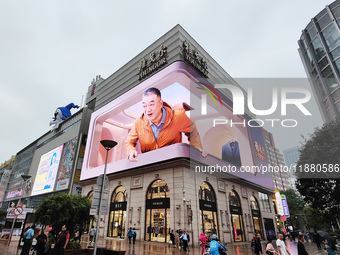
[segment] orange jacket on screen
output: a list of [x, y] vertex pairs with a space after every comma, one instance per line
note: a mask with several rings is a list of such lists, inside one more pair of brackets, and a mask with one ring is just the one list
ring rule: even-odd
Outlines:
[[138, 139], [140, 141], [141, 147], [141, 152], [147, 152], [153, 150], [173, 144], [182, 142], [182, 132], [186, 135], [191, 145], [199, 149], [203, 149], [202, 148], [200, 137], [195, 125], [185, 113], [185, 109], [175, 109], [170, 106], [167, 103], [163, 102], [163, 106], [167, 113], [165, 121], [163, 126], [159, 133], [158, 137], [158, 141], [156, 142], [148, 119], [143, 115], [135, 121], [135, 122], [127, 137], [125, 145], [127, 150], [127, 157], [131, 151], [135, 149]]

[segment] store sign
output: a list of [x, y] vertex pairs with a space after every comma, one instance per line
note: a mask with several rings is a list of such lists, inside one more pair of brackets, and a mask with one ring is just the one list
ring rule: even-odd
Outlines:
[[6, 197], [6, 199], [8, 199], [22, 196], [23, 194], [23, 188], [20, 188], [22, 189], [7, 192]]
[[254, 217], [260, 217], [260, 211], [258, 210], [251, 210], [253, 218]]
[[185, 40], [183, 43], [183, 55], [185, 60], [196, 70], [205, 77], [207, 78], [208, 76], [208, 69], [207, 62], [201, 57], [199, 52], [191, 47], [191, 45]]
[[285, 195], [281, 195], [281, 199], [284, 212], [284, 214], [286, 218], [290, 218], [290, 214], [288, 206], [287, 200]]
[[277, 210], [279, 215], [284, 216], [284, 212], [282, 204], [281, 196], [279, 191], [277, 190], [273, 191], [275, 192], [275, 196], [276, 200]]
[[127, 202], [114, 202], [116, 203], [111, 203], [110, 207], [110, 211], [117, 211], [119, 210], [126, 211], [127, 206]]
[[147, 200], [147, 209], [151, 209], [166, 208], [170, 208], [170, 198], [166, 198], [162, 199], [153, 199]]
[[158, 70], [166, 64], [167, 64], [167, 49], [168, 48], [163, 45], [161, 45], [159, 50], [158, 51], [158, 52], [151, 52], [148, 58], [144, 58], [140, 60], [139, 65], [138, 79], [141, 80], [147, 76]]
[[217, 211], [216, 204], [217, 203], [203, 200], [199, 200], [200, 210], [207, 211]]
[[230, 214], [242, 215], [242, 211], [241, 207], [231, 206], [230, 207]]

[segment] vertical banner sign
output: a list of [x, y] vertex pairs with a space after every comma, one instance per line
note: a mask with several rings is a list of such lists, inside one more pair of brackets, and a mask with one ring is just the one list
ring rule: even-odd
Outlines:
[[290, 214], [288, 206], [287, 200], [285, 195], [281, 195], [281, 199], [284, 212], [284, 216], [285, 214], [286, 218], [289, 218], [290, 216]]
[[281, 196], [279, 191], [277, 190], [273, 191], [275, 192], [275, 195], [277, 208], [279, 215], [283, 216], [285, 215], [284, 212], [282, 204]]

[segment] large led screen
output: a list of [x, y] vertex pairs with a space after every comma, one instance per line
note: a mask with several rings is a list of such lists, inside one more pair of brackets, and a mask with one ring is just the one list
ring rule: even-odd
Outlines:
[[[208, 113], [204, 117], [201, 113], [201, 101], [203, 90], [202, 79], [193, 69], [182, 62], [175, 62], [158, 73], [93, 113], [91, 117], [87, 143], [81, 176], [81, 180], [95, 177], [103, 172], [106, 156], [106, 151], [100, 144], [100, 140], [114, 140], [119, 144], [108, 152], [108, 161], [107, 174], [122, 171], [175, 158], [189, 158], [202, 165], [215, 166], [233, 166], [237, 171], [230, 173], [232, 176], [239, 177], [269, 188], [273, 188], [270, 173], [259, 175], [254, 171], [242, 172], [238, 171], [243, 166], [266, 165], [266, 156], [263, 149], [264, 145], [261, 129], [240, 125], [233, 126], [223, 125], [213, 126], [213, 120], [227, 118], [236, 121], [243, 121], [247, 116], [233, 116], [231, 104], [225, 96], [222, 104], [216, 105], [208, 100], [206, 108]], [[146, 146], [141, 146], [141, 142], [148, 133], [139, 133], [137, 140], [132, 142], [137, 152], [136, 161], [131, 161], [127, 159], [129, 149], [130, 137], [134, 135], [134, 129], [138, 120], [143, 118], [143, 92], [150, 87], [154, 87], [160, 90], [163, 104], [171, 107], [169, 113], [178, 111], [182, 112], [183, 122], [179, 122], [175, 125], [187, 127], [182, 129], [181, 137], [177, 137], [175, 143], [159, 147], [157, 142], [156, 149], [150, 149]], [[207, 157], [201, 157], [198, 151], [202, 148], [208, 153]], [[158, 133], [161, 136], [170, 134]], [[195, 132], [195, 143], [192, 136]], [[146, 120], [143, 125], [149, 125]]]
[[60, 161], [60, 159], [63, 149], [63, 145], [60, 145], [60, 146], [56, 148], [41, 156], [38, 169], [33, 187], [31, 195], [33, 196], [51, 192], [53, 191]]

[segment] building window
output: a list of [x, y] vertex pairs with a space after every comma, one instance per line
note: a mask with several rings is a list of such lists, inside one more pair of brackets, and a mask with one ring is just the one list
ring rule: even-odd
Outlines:
[[264, 212], [268, 212], [270, 213], [271, 211], [268, 195], [264, 193], [259, 192], [259, 200], [260, 198], [261, 207]]

